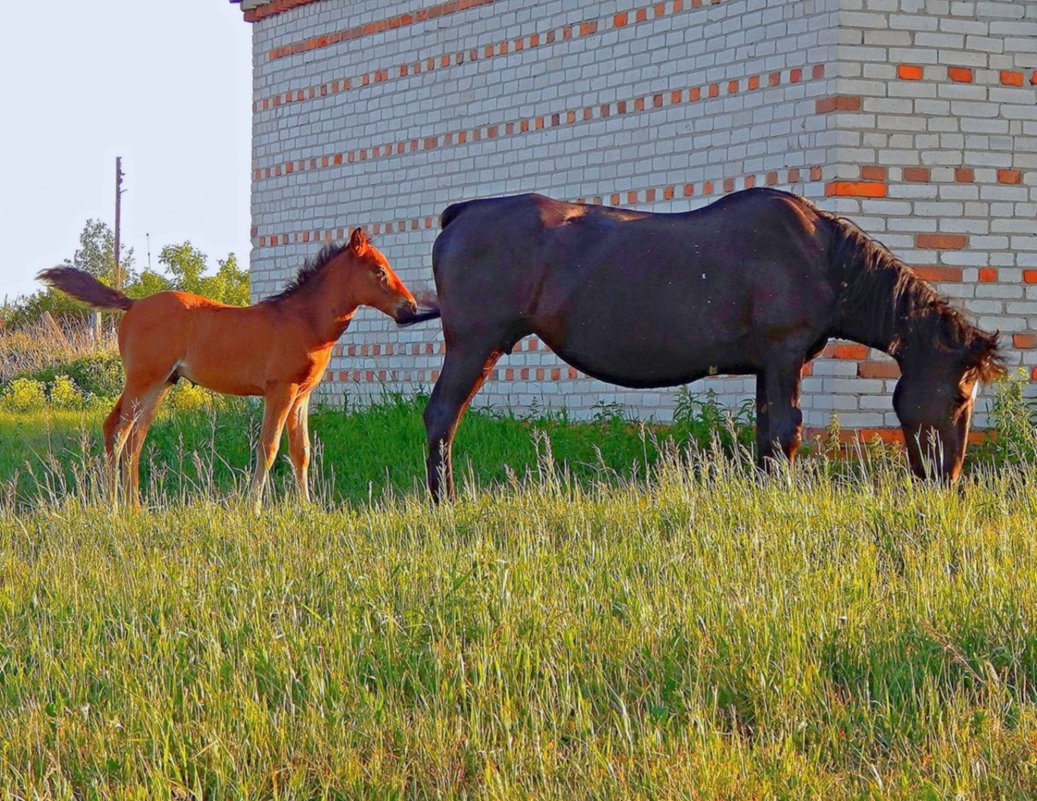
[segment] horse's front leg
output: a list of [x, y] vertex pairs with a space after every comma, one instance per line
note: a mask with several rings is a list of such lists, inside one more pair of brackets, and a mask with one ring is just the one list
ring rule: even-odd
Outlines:
[[262, 498], [267, 476], [279, 449], [281, 435], [290, 410], [296, 396], [296, 387], [292, 385], [277, 385], [268, 391], [265, 397], [264, 415], [257, 450], [257, 464], [251, 487], [254, 510], [258, 514], [261, 508]]
[[304, 501], [309, 502], [310, 496], [308, 485], [308, 470], [311, 454], [308, 427], [308, 409], [310, 394], [308, 392], [297, 397], [292, 405], [287, 418], [287, 430], [289, 442], [289, 453], [293, 466], [300, 495]]
[[804, 361], [800, 359], [776, 360], [757, 376], [757, 463], [760, 468], [770, 472], [774, 470], [779, 460], [784, 459], [791, 465], [802, 442], [802, 413], [799, 407], [801, 372]]

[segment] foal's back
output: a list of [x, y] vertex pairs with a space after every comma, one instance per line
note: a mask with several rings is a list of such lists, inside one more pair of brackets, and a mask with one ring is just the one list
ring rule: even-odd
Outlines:
[[119, 346], [128, 377], [185, 379], [221, 393], [239, 395], [264, 395], [271, 384], [284, 382], [310, 385], [318, 381], [328, 361], [319, 353], [310, 353], [301, 340], [302, 326], [288, 325], [290, 312], [274, 304], [262, 303], [245, 307], [231, 306], [187, 292], [169, 291], [155, 294], [136, 301], [119, 324]]

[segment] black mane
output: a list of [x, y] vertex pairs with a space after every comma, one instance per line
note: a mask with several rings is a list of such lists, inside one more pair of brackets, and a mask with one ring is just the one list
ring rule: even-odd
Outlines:
[[329, 243], [321, 249], [315, 257], [307, 260], [299, 270], [294, 279], [289, 280], [285, 287], [280, 293], [263, 299], [260, 303], [269, 303], [281, 301], [295, 294], [312, 281], [326, 265], [337, 257], [349, 247], [349, 243]]
[[851, 314], [868, 326], [866, 344], [887, 343], [883, 349], [895, 358], [910, 350], [962, 352], [968, 366], [995, 369], [1000, 360], [997, 334], [988, 334], [971, 323], [963, 313], [895, 256], [880, 242], [870, 237], [850, 221], [831, 213], [817, 209], [819, 215], [833, 224], [837, 230], [838, 241], [834, 247], [831, 263], [841, 287], [841, 302], [846, 314]]

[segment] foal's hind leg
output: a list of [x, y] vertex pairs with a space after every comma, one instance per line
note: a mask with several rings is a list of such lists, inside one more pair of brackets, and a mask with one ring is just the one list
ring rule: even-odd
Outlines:
[[120, 459], [132, 424], [132, 419], [122, 417], [123, 397], [121, 396], [104, 422], [103, 430], [106, 459], [106, 482], [111, 500], [114, 506], [118, 505]]
[[172, 384], [167, 381], [155, 386], [153, 386], [138, 396], [131, 402], [129, 412], [134, 415], [126, 442], [125, 455], [125, 471], [124, 478], [127, 496], [132, 506], [137, 509], [140, 505], [139, 468], [140, 455], [149, 429], [165, 396]]
[[452, 499], [455, 495], [451, 453], [453, 438], [458, 424], [472, 398], [484, 382], [503, 351], [497, 347], [488, 353], [452, 348], [447, 351], [442, 370], [425, 410], [424, 415], [428, 443], [427, 476], [428, 487], [433, 499], [438, 502], [445, 497]]
[[149, 427], [170, 384], [166, 382], [148, 385], [129, 380], [122, 394], [103, 424], [108, 475], [108, 486], [114, 504], [118, 505], [119, 476], [122, 475], [122, 488], [126, 501], [135, 507], [139, 506], [139, 455]]
[[773, 470], [780, 455], [791, 464], [802, 441], [802, 413], [799, 407], [800, 381], [803, 360], [781, 362], [766, 368], [757, 378], [757, 431], [756, 438], [758, 451], [757, 460], [758, 466], [769, 471]]

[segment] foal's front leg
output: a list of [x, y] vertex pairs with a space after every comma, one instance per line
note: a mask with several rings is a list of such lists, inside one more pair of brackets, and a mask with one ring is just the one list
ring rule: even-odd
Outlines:
[[277, 385], [267, 392], [265, 399], [264, 416], [257, 448], [257, 464], [251, 487], [254, 508], [257, 514], [261, 507], [263, 493], [267, 475], [278, 451], [282, 432], [290, 409], [295, 399], [297, 388], [293, 385]]
[[308, 431], [308, 408], [310, 395], [308, 392], [296, 398], [289, 412], [287, 420], [287, 430], [289, 442], [289, 454], [292, 462], [299, 491], [303, 500], [310, 502], [310, 496], [308, 486], [308, 468], [310, 460], [310, 443]]

